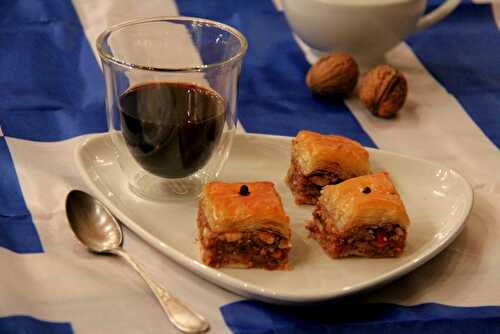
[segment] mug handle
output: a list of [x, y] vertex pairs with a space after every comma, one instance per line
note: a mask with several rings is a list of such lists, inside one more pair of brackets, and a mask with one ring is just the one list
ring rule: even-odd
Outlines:
[[444, 18], [448, 15], [460, 4], [461, 0], [447, 0], [437, 8], [431, 12], [422, 17], [417, 23], [417, 31], [420, 31], [430, 27]]

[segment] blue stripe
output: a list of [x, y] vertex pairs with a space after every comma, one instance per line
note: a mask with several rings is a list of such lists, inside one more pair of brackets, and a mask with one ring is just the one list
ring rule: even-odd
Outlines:
[[297, 334], [320, 333], [345, 334], [373, 334], [377, 333], [392, 334], [417, 334], [426, 333], [441, 334], [465, 333], [469, 334], [500, 333], [500, 307], [453, 307], [440, 304], [424, 304], [408, 307], [393, 304], [329, 305], [301, 307], [287, 307], [266, 304], [254, 301], [242, 301], [222, 306], [221, 311], [225, 321], [229, 328], [236, 334]]
[[353, 138], [368, 146], [376, 146], [342, 101], [335, 104], [317, 100], [313, 97], [303, 81], [309, 66], [302, 52], [294, 40], [284, 15], [276, 10], [271, 0], [263, 1], [229, 0], [208, 1], [198, 0], [178, 0], [177, 4], [181, 15], [205, 17], [229, 24], [240, 30], [247, 38], [249, 42], [248, 53], [244, 61], [240, 84], [240, 93], [238, 107], [239, 118], [247, 131], [252, 132], [285, 135], [294, 135], [301, 129], [308, 129], [328, 133], [335, 133]]
[[5, 334], [73, 334], [73, 329], [69, 323], [60, 323], [43, 321], [29, 316], [12, 316], [0, 318], [0, 333]]
[[2, 52], [0, 59], [0, 67], [2, 71], [0, 78], [0, 120], [4, 134], [13, 137], [41, 141], [55, 141], [87, 133], [105, 131], [106, 129], [102, 75], [70, 0], [9, 0], [0, 2], [0, 12], [5, 13], [0, 20], [0, 48]]
[[4, 216], [0, 215], [0, 247], [3, 247], [17, 253], [38, 253], [43, 252], [42, 246], [34, 224], [33, 223], [31, 215], [27, 214], [28, 215], [16, 216]]
[[18, 253], [30, 253], [43, 252], [41, 243], [30, 213], [28, 210], [23, 197], [14, 166], [5, 138], [0, 137], [0, 214], [0, 246]]
[[[455, 96], [469, 115], [491, 141], [498, 147], [500, 146], [500, 116], [499, 112], [500, 100], [500, 32], [495, 22], [492, 11], [491, 4], [474, 4], [467, 2], [459, 6], [448, 18], [429, 29], [410, 38], [408, 42], [420, 60], [430, 72], [449, 92]], [[441, 112], [447, 112], [435, 106], [436, 117]], [[433, 1], [429, 9], [433, 9], [439, 2]]]

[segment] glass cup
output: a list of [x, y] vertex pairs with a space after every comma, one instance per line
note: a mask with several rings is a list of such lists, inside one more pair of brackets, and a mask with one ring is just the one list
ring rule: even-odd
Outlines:
[[157, 17], [126, 22], [107, 29], [97, 38], [97, 47], [102, 64], [105, 79], [107, 120], [112, 144], [121, 169], [128, 181], [130, 189], [136, 194], [149, 199], [159, 200], [178, 197], [182, 195], [197, 195], [203, 184], [217, 177], [228, 157], [237, 125], [236, 104], [241, 63], [247, 48], [247, 41], [241, 33], [232, 27], [205, 19], [186, 17]]

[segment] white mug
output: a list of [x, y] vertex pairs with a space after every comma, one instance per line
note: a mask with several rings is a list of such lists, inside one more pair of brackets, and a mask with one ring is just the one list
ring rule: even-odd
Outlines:
[[389, 50], [411, 34], [427, 28], [441, 20], [453, 11], [459, 4], [461, 0], [447, 0], [435, 10], [423, 16], [428, 0], [283, 0], [284, 12], [295, 34], [310, 47], [318, 53], [337, 51], [343, 51], [351, 53], [357, 60], [362, 62], [381, 57]]

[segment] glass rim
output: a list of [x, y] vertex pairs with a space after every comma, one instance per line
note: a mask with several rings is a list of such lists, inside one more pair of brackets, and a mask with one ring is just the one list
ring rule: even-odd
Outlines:
[[[166, 72], [201, 72], [211, 68], [220, 67], [240, 60], [244, 55], [248, 47], [248, 42], [242, 33], [238, 30], [226, 24], [211, 20], [202, 18], [183, 16], [159, 16], [155, 17], [135, 19], [126, 21], [109, 27], [101, 33], [99, 35], [96, 41], [97, 50], [101, 60], [107, 61], [122, 67], [130, 69], [136, 69], [149, 71]], [[175, 21], [196, 22], [215, 27], [230, 33], [238, 39], [240, 43], [240, 47], [237, 53], [228, 58], [218, 62], [193, 66], [179, 67], [157, 67], [131, 63], [113, 56], [103, 48], [104, 41], [114, 32], [130, 26], [144, 23], [157, 22], [161, 21]]]

